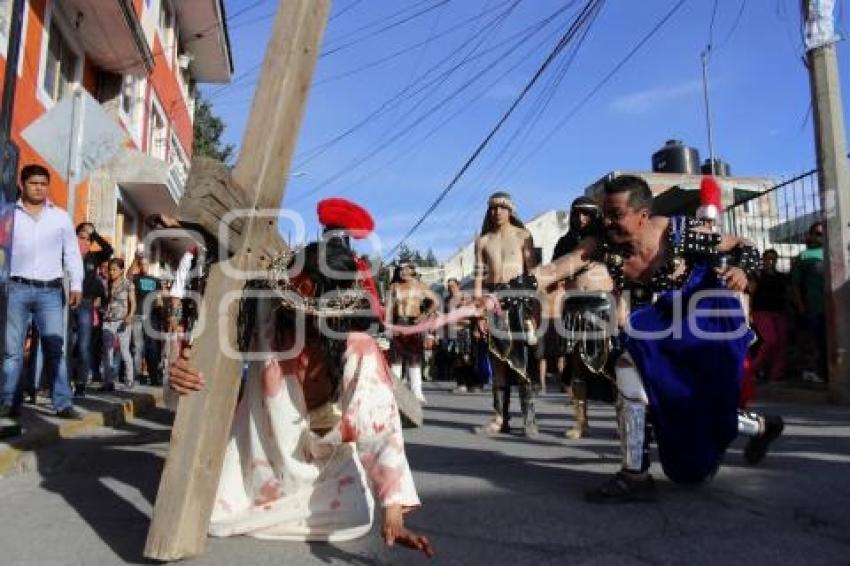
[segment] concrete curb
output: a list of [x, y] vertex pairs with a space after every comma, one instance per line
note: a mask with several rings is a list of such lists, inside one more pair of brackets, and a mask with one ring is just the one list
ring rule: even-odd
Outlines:
[[89, 411], [85, 413], [82, 419], [65, 421], [56, 419], [57, 422], [44, 421], [21, 436], [13, 438], [6, 442], [0, 442], [0, 478], [32, 471], [38, 468], [36, 450], [56, 444], [63, 438], [73, 438], [100, 427], [113, 427], [126, 423], [163, 402], [163, 391], [159, 390], [151, 392], [132, 392], [125, 398], [117, 398], [106, 401], [109, 406], [102, 409]]

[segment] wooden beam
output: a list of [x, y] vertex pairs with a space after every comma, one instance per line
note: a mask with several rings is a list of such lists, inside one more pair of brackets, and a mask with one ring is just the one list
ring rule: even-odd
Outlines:
[[[194, 342], [191, 363], [205, 374], [206, 386], [203, 391], [181, 399], [177, 408], [168, 455], [159, 488], [144, 553], [146, 557], [161, 560], [175, 560], [203, 553], [239, 387], [242, 364], [241, 359], [225, 354], [226, 345], [235, 351], [235, 300], [225, 305], [222, 298], [243, 288], [244, 280], [232, 274], [260, 269], [279, 244], [276, 219], [266, 217], [247, 217], [238, 252], [230, 260], [216, 265], [210, 271], [199, 321], [201, 333]], [[330, 6], [330, 0], [281, 0], [237, 164], [232, 173], [231, 185], [245, 191], [247, 207], [256, 210], [280, 208], [291, 160]], [[190, 179], [190, 185], [203, 183], [203, 179]], [[204, 174], [193, 167], [192, 176]]]

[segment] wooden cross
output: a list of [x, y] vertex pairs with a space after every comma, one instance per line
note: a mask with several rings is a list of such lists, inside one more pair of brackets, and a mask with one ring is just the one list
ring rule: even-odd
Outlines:
[[[206, 326], [194, 342], [191, 363], [207, 377], [204, 390], [181, 399], [176, 412], [169, 451], [160, 483], [144, 553], [146, 557], [161, 560], [175, 560], [203, 553], [240, 382], [242, 361], [225, 354], [218, 327], [224, 325], [231, 352], [235, 350], [235, 302], [222, 306], [222, 298], [242, 289], [245, 280], [229, 277], [227, 273], [261, 270], [274, 252], [283, 249], [275, 218], [248, 216], [240, 227], [234, 255], [211, 267], [200, 312]], [[280, 208], [293, 152], [330, 6], [330, 0], [279, 0], [279, 6], [237, 164], [231, 172], [202, 161], [194, 162], [180, 211], [199, 203], [192, 196], [205, 191], [227, 209], [228, 196], [256, 211]]]

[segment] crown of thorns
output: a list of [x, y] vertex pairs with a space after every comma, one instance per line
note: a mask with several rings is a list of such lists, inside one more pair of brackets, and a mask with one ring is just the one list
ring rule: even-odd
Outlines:
[[332, 290], [319, 297], [306, 297], [293, 283], [290, 277], [290, 267], [292, 260], [302, 248], [296, 248], [280, 254], [272, 259], [268, 272], [267, 287], [277, 293], [281, 308], [302, 312], [316, 317], [331, 318], [337, 318], [355, 315], [361, 315], [366, 311], [370, 312], [371, 305], [368, 292], [361, 286], [359, 278], [354, 282], [353, 288]]

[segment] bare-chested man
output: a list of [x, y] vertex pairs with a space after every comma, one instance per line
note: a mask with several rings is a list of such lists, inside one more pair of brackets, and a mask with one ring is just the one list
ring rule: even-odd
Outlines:
[[[417, 278], [415, 267], [412, 263], [402, 263], [396, 268], [388, 294], [385, 312], [386, 322], [398, 325], [413, 325], [436, 312], [440, 302], [438, 296]], [[426, 402], [422, 388], [423, 337], [419, 335], [393, 336], [391, 349], [393, 373], [401, 380], [403, 367], [406, 365], [411, 390], [416, 398], [422, 403]]]
[[[565, 281], [567, 290], [563, 305], [564, 330], [568, 361], [566, 377], [570, 380], [570, 392], [575, 413], [575, 426], [566, 432], [567, 438], [578, 439], [587, 433], [589, 425], [587, 406], [588, 379], [604, 374], [610, 343], [610, 328], [613, 310], [611, 295], [613, 283], [606, 267], [601, 261], [601, 253], [597, 255], [576, 273]], [[595, 201], [587, 197], [578, 197], [571, 205], [569, 230], [556, 244], [553, 261], [573, 251], [585, 237], [602, 237], [602, 217], [600, 208]]]
[[525, 275], [533, 268], [533, 244], [531, 236], [517, 216], [515, 206], [509, 194], [504, 192], [495, 192], [488, 200], [488, 208], [482, 227], [481, 235], [475, 242], [476, 263], [474, 285], [474, 298], [480, 301], [485, 291], [495, 294], [500, 300], [501, 312], [497, 315], [491, 315], [488, 321], [489, 349], [493, 370], [493, 418], [476, 432], [491, 434], [510, 431], [509, 422], [510, 387], [515, 380], [518, 384], [525, 436], [537, 436], [537, 428], [534, 412], [531, 382], [527, 373], [528, 353], [526, 335], [532, 332], [531, 312], [536, 292]]

